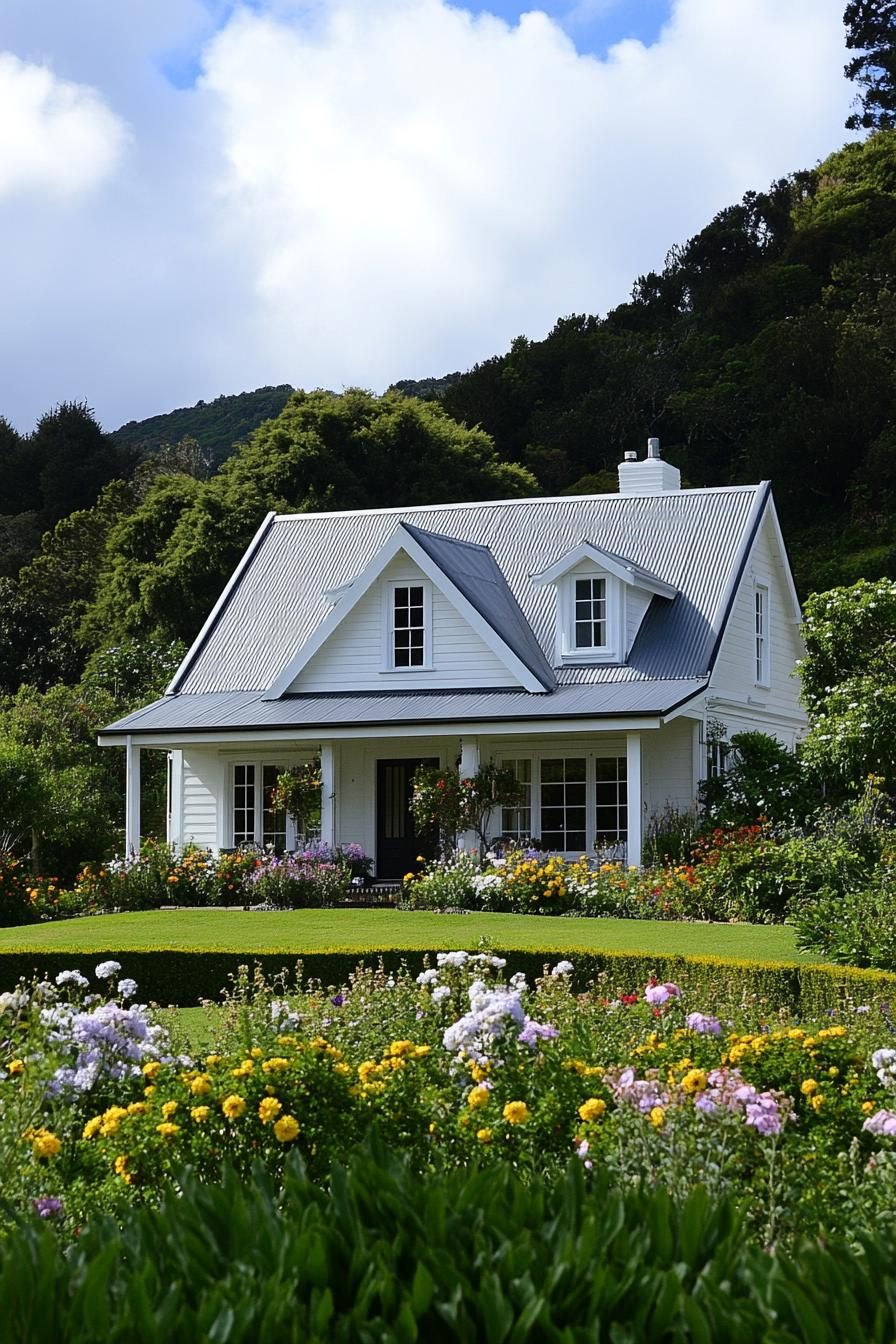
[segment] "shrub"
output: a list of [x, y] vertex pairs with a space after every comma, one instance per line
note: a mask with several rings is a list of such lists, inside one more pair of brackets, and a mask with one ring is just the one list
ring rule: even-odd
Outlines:
[[350, 868], [342, 863], [308, 859], [295, 855], [281, 857], [266, 856], [257, 862], [250, 876], [247, 894], [251, 900], [286, 909], [317, 908], [338, 903], [346, 898], [350, 887], [351, 875]]
[[39, 917], [36, 909], [37, 895], [31, 896], [32, 891], [37, 893], [39, 889], [29, 875], [26, 861], [7, 851], [0, 851], [0, 926], [14, 926], [33, 922]]
[[465, 908], [474, 909], [495, 909], [508, 907], [487, 904], [486, 888], [478, 884], [482, 874], [482, 866], [477, 856], [461, 851], [449, 851], [442, 857], [428, 862], [420, 873], [405, 875], [401, 902], [411, 909], [430, 909], [439, 910]]

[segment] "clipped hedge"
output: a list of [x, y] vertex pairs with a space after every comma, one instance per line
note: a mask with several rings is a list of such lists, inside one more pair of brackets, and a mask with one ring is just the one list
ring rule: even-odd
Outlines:
[[[642, 988], [650, 976], [679, 983], [694, 1002], [714, 1003], [723, 992], [756, 997], [774, 1008], [787, 1008], [810, 1017], [851, 1005], [896, 1002], [896, 974], [866, 969], [797, 963], [766, 963], [754, 960], [630, 952], [581, 952], [557, 946], [538, 952], [496, 947], [494, 953], [507, 957], [509, 971], [523, 971], [531, 982], [559, 960], [570, 960], [575, 967], [574, 984], [581, 991], [595, 981], [610, 998]], [[217, 1000], [241, 967], [259, 966], [268, 979], [283, 971], [330, 986], [342, 986], [359, 963], [395, 972], [405, 965], [416, 974], [427, 954], [397, 948], [365, 950], [337, 948], [292, 956], [284, 952], [244, 953], [229, 951], [193, 951], [157, 949], [53, 952], [10, 950], [0, 952], [0, 991], [11, 989], [19, 978], [54, 978], [62, 970], [74, 967], [87, 971], [95, 961], [113, 958], [137, 981], [141, 999], [163, 1005], [192, 1006], [204, 1000]]]
[[769, 1254], [749, 1242], [737, 1207], [698, 1188], [678, 1204], [663, 1190], [612, 1189], [600, 1174], [589, 1182], [578, 1163], [558, 1180], [522, 1180], [509, 1168], [415, 1176], [399, 1160], [375, 1151], [356, 1154], [346, 1168], [334, 1170], [329, 1189], [316, 1188], [292, 1159], [279, 1193], [259, 1168], [247, 1183], [225, 1171], [221, 1185], [202, 1185], [187, 1172], [158, 1208], [135, 1207], [89, 1221], [72, 1244], [52, 1226], [23, 1222], [7, 1227], [0, 1243], [0, 1299], [3, 1303], [3, 1339], [11, 1344], [284, 1344], [301, 1341], [355, 1344], [425, 1340], [432, 1344], [515, 1344], [692, 1340], [738, 1344], [889, 1344], [896, 1336], [896, 1246], [891, 1232], [861, 1238], [861, 1255], [842, 1243], [808, 1243], [787, 1254]]

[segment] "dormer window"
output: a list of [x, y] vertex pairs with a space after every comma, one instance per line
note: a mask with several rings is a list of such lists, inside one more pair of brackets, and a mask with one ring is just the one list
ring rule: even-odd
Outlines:
[[431, 623], [429, 616], [431, 605], [429, 584], [398, 582], [390, 585], [389, 629], [388, 633], [389, 667], [395, 670], [428, 668], [431, 663], [429, 652]]
[[575, 579], [574, 604], [574, 646], [576, 650], [604, 649], [607, 644], [607, 608], [606, 579], [601, 577], [589, 577]]

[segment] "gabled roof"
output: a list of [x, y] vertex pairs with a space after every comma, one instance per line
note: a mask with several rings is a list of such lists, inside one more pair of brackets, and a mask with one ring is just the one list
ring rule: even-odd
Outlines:
[[[780, 543], [768, 484], [672, 492], [650, 496], [612, 495], [504, 501], [322, 514], [268, 515], [178, 671], [164, 699], [109, 726], [109, 741], [128, 733], [178, 732], [403, 723], [579, 718], [608, 719], [628, 715], [669, 715], [705, 689], [763, 517], [769, 517]], [[474, 619], [520, 668], [520, 679], [506, 688], [286, 694], [271, 700], [272, 688], [283, 686], [297, 650], [308, 647], [332, 613], [332, 592], [339, 605], [393, 536], [444, 586], [449, 584]], [[543, 683], [555, 645], [555, 592], [532, 582], [584, 544], [624, 568], [630, 576], [674, 591], [674, 597], [651, 601], [624, 665], [572, 665], [556, 670], [553, 690]]]
[[627, 584], [670, 599], [676, 597], [677, 589], [672, 585], [665, 582], [637, 563], [603, 549], [584, 539], [579, 544], [567, 551], [548, 567], [531, 575], [531, 581], [536, 587], [554, 583], [585, 560], [589, 560]]
[[509, 681], [517, 680], [530, 692], [544, 692], [556, 685], [553, 672], [487, 547], [431, 533], [402, 521], [356, 577], [338, 590], [336, 605], [287, 663], [267, 690], [267, 698], [276, 699], [288, 692], [302, 670], [347, 617], [399, 552], [405, 552], [442, 592], [506, 666]]

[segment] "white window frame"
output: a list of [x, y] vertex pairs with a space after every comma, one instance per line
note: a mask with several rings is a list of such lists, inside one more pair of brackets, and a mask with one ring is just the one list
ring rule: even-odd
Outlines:
[[757, 578], [754, 582], [752, 611], [753, 637], [754, 684], [767, 690], [771, 684], [770, 637], [770, 585], [766, 580]]
[[[256, 839], [251, 842], [241, 842], [262, 845], [264, 832], [264, 799], [263, 772], [265, 767], [276, 767], [284, 771], [297, 762], [293, 760], [284, 761], [283, 757], [243, 757], [229, 761], [226, 824], [226, 839], [227, 847], [236, 847], [234, 820], [234, 805], [237, 767], [253, 766], [255, 773], [254, 828]], [[296, 849], [297, 839], [292, 818], [287, 813], [285, 832], [285, 851], [290, 852]]]
[[[559, 613], [557, 636], [557, 662], [564, 664], [581, 664], [585, 665], [623, 663], [623, 641], [625, 625], [625, 600], [624, 585], [614, 576], [595, 566], [579, 567], [563, 576], [558, 585]], [[605, 585], [605, 644], [579, 649], [575, 642], [575, 581], [584, 579], [602, 579]]]
[[[510, 749], [501, 747], [495, 751], [495, 757], [502, 764], [525, 758], [531, 762], [531, 834], [542, 839], [541, 800], [541, 768], [543, 759], [586, 758], [586, 845], [584, 850], [555, 851], [569, 858], [578, 858], [583, 852], [594, 858], [598, 852], [596, 847], [597, 831], [597, 787], [595, 762], [599, 758], [628, 758], [624, 740], [618, 746], [596, 749], [563, 744], [555, 747]], [[490, 827], [490, 834], [496, 833], [504, 815], [496, 817], [494, 825]], [[619, 844], [627, 844], [628, 829], [626, 839]]]
[[[383, 585], [384, 610], [383, 615], [383, 671], [387, 673], [410, 674], [433, 670], [432, 651], [433, 636], [432, 627], [432, 586], [430, 581], [421, 576], [405, 579], [399, 578], [389, 581]], [[395, 593], [398, 588], [420, 587], [423, 591], [424, 647], [422, 664], [407, 666], [397, 665], [395, 661], [395, 638], [396, 628], [394, 623]]]

